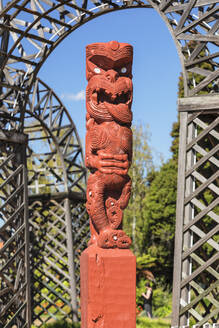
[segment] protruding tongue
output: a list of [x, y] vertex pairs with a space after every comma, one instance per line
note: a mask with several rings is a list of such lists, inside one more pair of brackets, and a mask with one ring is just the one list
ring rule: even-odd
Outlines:
[[123, 104], [121, 103], [117, 105], [113, 104], [110, 104], [106, 102], [104, 102], [104, 105], [115, 120], [123, 124], [130, 124], [132, 121], [132, 113], [126, 104]]
[[95, 105], [93, 107], [91, 103], [90, 102], [90, 106], [87, 106], [87, 110], [91, 117], [98, 121], [96, 122], [112, 121], [113, 119], [113, 118], [104, 104], [105, 103], [100, 104], [97, 108]]

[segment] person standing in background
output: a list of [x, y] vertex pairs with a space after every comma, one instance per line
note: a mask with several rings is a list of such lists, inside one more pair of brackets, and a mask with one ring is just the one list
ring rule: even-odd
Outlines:
[[142, 293], [142, 295], [144, 299], [144, 309], [146, 313], [146, 315], [150, 318], [152, 318], [152, 301], [153, 293], [152, 288], [149, 283], [146, 283], [145, 288], [146, 286], [146, 293]]

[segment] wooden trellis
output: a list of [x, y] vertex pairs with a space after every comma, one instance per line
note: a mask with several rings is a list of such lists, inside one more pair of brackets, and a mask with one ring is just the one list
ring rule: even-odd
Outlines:
[[[55, 262], [52, 252], [46, 253], [43, 261], [38, 257], [40, 281], [49, 285], [46, 289], [47, 298], [50, 281], [58, 287], [51, 294], [56, 302], [63, 296], [62, 292], [56, 296], [60, 283], [56, 285], [55, 278], [58, 268], [61, 270], [61, 281], [66, 282], [71, 293], [74, 288], [74, 296], [78, 270], [77, 255], [72, 253], [69, 245], [73, 244], [81, 250], [85, 242], [88, 222], [83, 210], [78, 204], [84, 201], [85, 175], [80, 144], [76, 135], [76, 130], [66, 110], [50, 88], [36, 79], [39, 70], [49, 55], [61, 41], [77, 28], [94, 18], [106, 13], [127, 8], [154, 8], [164, 20], [175, 42], [182, 66], [185, 98], [180, 100], [181, 132], [177, 222], [176, 234], [177, 238], [175, 261], [173, 311], [172, 326], [187, 325], [190, 317], [198, 324], [217, 321], [218, 309], [218, 301], [216, 297], [218, 277], [217, 267], [218, 259], [218, 174], [218, 93], [219, 89], [218, 48], [219, 41], [218, 0], [191, 0], [187, 1], [169, 0], [115, 0], [111, 1], [81, 0], [25, 0], [2, 0], [0, 4], [0, 133], [2, 137], [1, 156], [2, 162], [1, 187], [1, 216], [5, 226], [0, 231], [5, 243], [1, 251], [0, 280], [4, 288], [0, 314], [4, 328], [9, 327], [12, 321], [19, 327], [30, 327], [32, 320], [38, 320], [40, 324], [49, 318], [34, 310], [34, 316], [30, 319], [30, 309], [35, 303], [42, 307], [41, 296], [33, 295], [36, 288], [28, 282], [24, 272], [22, 274], [23, 301], [27, 294], [27, 302], [13, 299], [11, 290], [15, 287], [15, 275], [20, 271], [18, 263], [25, 263], [33, 278], [32, 282], [38, 279], [34, 274], [34, 263], [29, 267], [29, 255], [26, 251], [29, 230], [39, 234], [44, 232], [38, 230], [35, 224], [39, 214], [48, 234], [42, 236], [41, 247], [54, 248], [60, 257], [65, 255], [65, 249], [68, 248], [67, 262], [74, 257], [74, 265], [64, 279], [64, 262]], [[24, 133], [29, 134], [29, 142], [26, 148], [27, 160], [29, 170], [28, 179], [25, 174], [26, 157], [14, 161], [11, 156], [22, 153], [16, 148], [26, 145], [23, 139]], [[26, 204], [26, 196], [30, 204], [30, 223], [19, 207], [22, 202]], [[12, 204], [7, 203], [5, 189], [15, 194], [16, 202]], [[64, 223], [55, 221], [56, 212], [62, 219], [65, 207], [70, 209]], [[14, 180], [19, 164], [23, 167], [23, 183], [20, 178]], [[14, 241], [19, 233], [25, 250], [20, 250]], [[47, 311], [56, 312], [57, 307], [48, 300]], [[50, 227], [58, 240], [49, 240]], [[44, 141], [42, 153], [38, 152], [37, 143]], [[51, 266], [56, 268], [49, 279], [46, 275], [46, 269], [51, 274]], [[32, 253], [37, 251], [36, 241], [32, 240]], [[71, 301], [68, 292], [63, 305]], [[11, 313], [6, 319], [3, 314], [6, 309]], [[75, 214], [76, 218], [70, 232], [70, 224]], [[49, 212], [44, 212], [45, 206], [49, 206]], [[6, 230], [11, 230], [11, 235], [5, 234]], [[205, 98], [199, 98], [202, 93], [206, 94]], [[72, 308], [76, 307], [75, 296]], [[12, 275], [6, 280], [7, 272]], [[44, 259], [49, 256], [50, 263]], [[13, 216], [12, 207], [17, 215]], [[28, 189], [24, 187], [28, 180]], [[32, 297], [28, 297], [31, 288]], [[73, 310], [68, 315], [73, 316]], [[4, 206], [7, 207], [6, 216]]]
[[[179, 301], [173, 304], [173, 317], [179, 318], [181, 325], [189, 323], [191, 318], [200, 325], [207, 323], [217, 323], [219, 318], [219, 302], [218, 298], [219, 292], [219, 196], [219, 124], [219, 117], [218, 113], [219, 105], [219, 96], [205, 96], [193, 98], [185, 98], [179, 100], [180, 121], [181, 119], [178, 192], [177, 220], [174, 271], [174, 299]], [[185, 181], [184, 185], [180, 181]]]
[[[79, 271], [77, 267], [80, 251], [85, 247], [85, 243], [81, 246], [76, 241], [73, 232], [72, 224], [77, 225], [76, 220], [80, 221], [81, 228], [85, 231], [87, 241], [89, 234], [87, 215], [83, 209], [85, 198], [86, 172], [83, 163], [83, 157], [81, 144], [74, 124], [65, 108], [59, 99], [49, 87], [38, 78], [34, 84], [27, 103], [25, 117], [24, 132], [30, 136], [27, 151], [28, 183], [29, 195], [29, 203], [30, 233], [31, 247], [30, 258], [32, 313], [32, 322], [38, 326], [58, 315], [77, 321], [78, 311], [76, 283], [79, 278]], [[74, 213], [81, 209], [84, 216], [82, 222]]]
[[[84, 249], [87, 242], [89, 230], [87, 224], [88, 222], [86, 213], [81, 204], [75, 204], [75, 198], [62, 197], [54, 197], [54, 199], [43, 199], [43, 197], [36, 199], [30, 199], [30, 227], [31, 251], [30, 255], [31, 273], [32, 321], [36, 326], [41, 326], [41, 324], [59, 316], [65, 319], [67, 318], [74, 321], [78, 319], [78, 309], [77, 298], [79, 290], [76, 289], [79, 279], [79, 270], [78, 266], [80, 251]], [[77, 224], [84, 231], [84, 243], [80, 246], [81, 240], [76, 239], [74, 234], [72, 238], [72, 221], [75, 226]], [[84, 220], [77, 220], [80, 214]], [[79, 237], [83, 237], [82, 232]], [[72, 250], [71, 254], [68, 249]]]
[[36, 326], [40, 326], [58, 314], [65, 318], [77, 320], [78, 314], [77, 296], [79, 292], [77, 284], [79, 279], [79, 270], [78, 266], [80, 253], [85, 247], [89, 236], [89, 224], [83, 203], [85, 199], [86, 171], [83, 164], [83, 157], [81, 144], [75, 126], [66, 109], [59, 99], [49, 87], [37, 78], [29, 95], [25, 115], [24, 134], [7, 131], [1, 134], [2, 141], [8, 140], [1, 149], [2, 160], [1, 169], [1, 185], [0, 189], [1, 201], [1, 219], [0, 236], [3, 242], [3, 248], [1, 249], [2, 259], [0, 266], [1, 296], [1, 322], [4, 327], [11, 327], [14, 323], [18, 327], [25, 327], [32, 323]]
[[26, 135], [5, 133], [1, 132], [0, 141], [1, 139], [0, 176], [0, 237], [3, 244], [0, 250], [0, 323], [1, 327], [12, 327], [12, 325], [19, 327], [26, 327], [31, 318], [30, 295], [30, 274], [29, 265], [25, 265], [29, 262], [29, 231], [28, 212], [27, 189], [27, 177], [24, 154], [27, 140]]

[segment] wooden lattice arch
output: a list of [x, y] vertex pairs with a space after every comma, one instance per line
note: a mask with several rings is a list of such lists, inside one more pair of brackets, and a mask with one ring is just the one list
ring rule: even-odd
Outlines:
[[[94, 18], [105, 13], [128, 8], [154, 8], [164, 20], [175, 42], [182, 66], [185, 98], [179, 100], [180, 122], [181, 129], [176, 232], [174, 286], [173, 291], [173, 310], [172, 325], [187, 324], [191, 315], [197, 324], [217, 321], [219, 309], [216, 293], [218, 289], [218, 205], [218, 114], [219, 110], [218, 81], [219, 74], [218, 63], [219, 25], [217, 0], [191, 0], [187, 1], [161, 0], [148, 1], [134, 0], [113, 1], [107, 0], [60, 1], [48, 0], [16, 0], [8, 2], [3, 0], [1, 4], [0, 21], [1, 34], [0, 63], [1, 68], [0, 79], [0, 135], [2, 143], [1, 148], [1, 211], [5, 227], [11, 227], [11, 236], [4, 232], [5, 243], [1, 251], [3, 261], [0, 265], [2, 283], [5, 291], [10, 297], [1, 296], [6, 303], [0, 313], [0, 318], [7, 309], [11, 314], [3, 324], [4, 327], [9, 327], [12, 321], [19, 327], [28, 327], [33, 319], [31, 312], [29, 253], [26, 248], [29, 238], [29, 225], [34, 225], [34, 219], [28, 220], [27, 198], [30, 200], [30, 213], [39, 213], [43, 218], [42, 207], [47, 206], [53, 211], [53, 206], [62, 210], [64, 208], [63, 199], [77, 196], [65, 190], [52, 193], [52, 199], [46, 192], [44, 199], [33, 196], [29, 197], [27, 176], [25, 167], [26, 159], [27, 139], [24, 133], [27, 128], [26, 119], [28, 115], [33, 115], [30, 98], [34, 93], [38, 71], [49, 55], [61, 41], [77, 28]], [[51, 125], [43, 128], [45, 135], [56, 144], [56, 134], [51, 133]], [[15, 272], [23, 283], [19, 284], [16, 278], [8, 279], [7, 270], [13, 266]], [[209, 286], [200, 283], [201, 276], [206, 277]], [[49, 102], [50, 97], [48, 92], [44, 99]], [[82, 231], [78, 226], [77, 231], [78, 237]], [[44, 111], [39, 116], [43, 127], [42, 119]], [[44, 169], [48, 160], [44, 158]], [[26, 273], [22, 264], [26, 262]], [[1, 227], [0, 232], [8, 230]], [[203, 69], [201, 63], [207, 63]], [[67, 180], [72, 178], [67, 174]], [[194, 298], [190, 298], [191, 292]], [[61, 149], [59, 155], [63, 154]]]

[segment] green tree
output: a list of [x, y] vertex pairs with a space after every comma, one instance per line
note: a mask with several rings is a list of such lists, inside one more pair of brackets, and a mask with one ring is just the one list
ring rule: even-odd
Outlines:
[[140, 240], [138, 249], [141, 256], [145, 256], [149, 259], [143, 268], [151, 270], [155, 276], [156, 282], [160, 281], [164, 286], [170, 286], [172, 282], [173, 260], [174, 241], [175, 229], [176, 206], [177, 184], [178, 153], [179, 139], [179, 121], [173, 123], [171, 134], [172, 138], [172, 146], [171, 144], [172, 157], [167, 162], [162, 164], [161, 167], [155, 170], [154, 166], [148, 170], [145, 179], [143, 198], [141, 202], [141, 220], [139, 226], [141, 230], [140, 233]]
[[151, 184], [144, 202], [145, 214], [145, 219], [147, 223], [147, 232], [145, 236], [145, 248], [144, 252], [149, 254], [151, 257], [155, 258], [156, 265], [153, 271], [156, 279], [161, 280], [166, 284], [170, 284], [172, 280], [173, 256], [175, 224], [176, 205], [177, 179], [177, 162], [173, 159], [171, 159], [160, 168]]
[[123, 227], [126, 232], [132, 239], [132, 245], [133, 249], [136, 254], [141, 254], [143, 245], [143, 238], [147, 224], [145, 220], [144, 215], [143, 201], [147, 192], [148, 188], [148, 181], [147, 177], [149, 173], [154, 171], [154, 166], [152, 156], [152, 151], [149, 142], [150, 138], [149, 131], [148, 127], [144, 127], [141, 125], [137, 125], [132, 128], [133, 132], [133, 156], [132, 165], [129, 171], [129, 174], [132, 180], [132, 192], [128, 207], [124, 212]]

